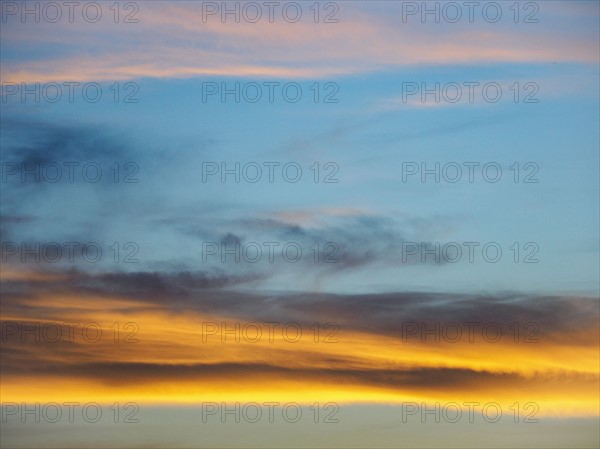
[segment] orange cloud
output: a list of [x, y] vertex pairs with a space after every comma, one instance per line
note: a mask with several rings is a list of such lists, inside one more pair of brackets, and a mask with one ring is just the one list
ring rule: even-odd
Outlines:
[[[48, 294], [23, 300], [18, 308], [11, 307], [3, 316], [2, 401], [132, 401], [154, 403], [198, 403], [204, 401], [333, 401], [341, 403], [383, 403], [453, 401], [497, 402], [507, 409], [513, 402], [537, 402], [542, 416], [596, 416], [598, 409], [598, 328], [586, 328], [545, 332], [536, 343], [528, 344], [508, 338], [493, 344], [477, 334], [473, 341], [439, 342], [403, 338], [386, 333], [341, 326], [335, 332], [321, 327], [317, 335], [315, 328], [293, 315], [272, 329], [264, 323], [226, 315], [189, 310], [181, 311], [123, 296], [69, 295]], [[23, 341], [22, 332], [8, 331], [7, 323], [24, 323], [32, 329], [34, 324], [74, 322], [72, 339], [55, 342], [33, 341], [31, 332]], [[90, 342], [83, 334], [87, 322], [103, 329], [98, 339], [94, 330]], [[294, 330], [288, 334], [281, 331], [285, 323], [301, 323], [301, 336]], [[263, 332], [257, 340], [257, 327]]]

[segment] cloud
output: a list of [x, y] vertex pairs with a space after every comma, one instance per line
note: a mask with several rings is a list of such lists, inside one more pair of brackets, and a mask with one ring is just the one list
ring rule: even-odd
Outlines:
[[[2, 247], [3, 261], [24, 269], [35, 260], [22, 254], [22, 245], [28, 248], [63, 242], [79, 242], [74, 255], [80, 263], [84, 244], [92, 242], [100, 246], [104, 256], [99, 264], [71, 263], [62, 258], [56, 266], [84, 271], [105, 270], [114, 242], [134, 242], [139, 250], [139, 265], [125, 266], [125, 271], [162, 272], [170, 265], [174, 271], [223, 271], [232, 276], [265, 279], [301, 269], [305, 275], [319, 278], [371, 266], [411, 264], [419, 262], [418, 254], [402, 259], [402, 244], [407, 241], [428, 241], [426, 228], [396, 221], [356, 207], [336, 206], [239, 213], [238, 204], [227, 205], [220, 194], [206, 199], [199, 208], [192, 182], [199, 183], [195, 167], [200, 167], [205, 152], [185, 149], [167, 154], [158, 146], [149, 147], [132, 138], [129, 133], [108, 126], [72, 125], [23, 119], [3, 121], [3, 164], [11, 164], [17, 174], [7, 174], [2, 186], [2, 206], [0, 215], [4, 242], [17, 246], [17, 253], [10, 254]], [[261, 247], [262, 256], [257, 263], [229, 256], [222, 262], [221, 245], [229, 248], [253, 245]], [[114, 183], [114, 168], [117, 163], [122, 177], [129, 172], [123, 169], [127, 163], [136, 163], [138, 184]], [[103, 174], [99, 182], [86, 182], [81, 168], [88, 162], [99, 166]], [[287, 243], [300, 248], [301, 256], [296, 264], [282, 259], [282, 249]], [[220, 253], [205, 258], [205, 243], [217, 244]], [[53, 177], [56, 164], [63, 175], [57, 183], [47, 180], [45, 167]], [[277, 243], [277, 260], [271, 262], [266, 242]], [[23, 179], [21, 175], [24, 168], [30, 170], [37, 166], [40, 180], [30, 173]], [[65, 164], [75, 164], [74, 181], [70, 182], [71, 173]], [[15, 221], [9, 217], [32, 217], [28, 220]], [[217, 217], [207, 209], [224, 211]], [[42, 261], [46, 270], [53, 264]], [[77, 208], [68, 207], [70, 202], [78, 204]], [[430, 258], [427, 263], [441, 264]], [[136, 233], [127, 232], [133, 225]], [[124, 203], [128, 207], [113, 207]], [[69, 226], [62, 225], [68, 218]]]
[[514, 335], [511, 325], [535, 323], [536, 327], [528, 332], [533, 342], [561, 336], [564, 343], [587, 344], [595, 343], [576, 340], [581, 336], [577, 331], [594, 329], [598, 324], [593, 312], [598, 308], [593, 299], [581, 297], [544, 296], [512, 294], [490, 295], [395, 292], [397, 293], [347, 295], [305, 293], [287, 294], [251, 292], [230, 288], [257, 281], [260, 277], [230, 275], [217, 271], [195, 272], [119, 272], [92, 274], [72, 270], [65, 272], [47, 272], [45, 276], [4, 278], [3, 283], [5, 313], [10, 314], [24, 303], [44, 308], [42, 300], [45, 296], [70, 298], [85, 297], [104, 298], [108, 307], [115, 300], [117, 304], [125, 299], [131, 307], [151, 306], [166, 313], [186, 310], [193, 313], [230, 317], [249, 322], [254, 320], [275, 321], [295, 320], [307, 324], [317, 321], [332, 321], [347, 330], [380, 334], [389, 337], [416, 341], [422, 338], [422, 333], [409, 332], [402, 325], [412, 322], [429, 330], [449, 324], [477, 323], [480, 327], [487, 323], [494, 323], [507, 335]]
[[[531, 26], [503, 21], [492, 28], [488, 23], [441, 24], [402, 23], [400, 5], [391, 5], [385, 12], [364, 10], [359, 5], [343, 4], [339, 23], [316, 23], [307, 19], [296, 23], [260, 21], [256, 23], [210, 20], [203, 22], [200, 4], [159, 4], [145, 3], [141, 9], [139, 24], [118, 24], [101, 22], [92, 27], [87, 24], [36, 24], [35, 34], [28, 31], [34, 25], [11, 21], [3, 27], [3, 38], [11, 48], [18, 45], [29, 44], [62, 48], [54, 57], [48, 52], [42, 57], [24, 55], [7, 60], [2, 66], [3, 83], [24, 82], [132, 80], [143, 78], [174, 78], [234, 76], [239, 77], [296, 79], [337, 77], [421, 65], [485, 64], [503, 62], [525, 63], [568, 62], [597, 63], [599, 46], [587, 36], [591, 27], [583, 25], [585, 14], [572, 15], [567, 25], [574, 32], [559, 35]], [[94, 45], [94, 53], [78, 44], [83, 40]], [[555, 20], [554, 15], [548, 15], [545, 20]]]
[[[345, 402], [394, 402], [410, 400], [496, 400], [508, 405], [516, 400], [538, 401], [546, 407], [543, 413], [593, 414], [598, 379], [597, 366], [599, 328], [597, 298], [508, 294], [467, 295], [399, 292], [383, 294], [340, 295], [307, 293], [287, 294], [245, 289], [256, 279], [211, 272], [151, 272], [91, 274], [77, 271], [39, 273], [30, 276], [2, 277], [2, 357], [3, 395], [9, 400], [26, 400], [29, 393], [38, 400], [53, 397], [43, 384], [63, 385], [60, 399], [83, 398], [94, 390], [94, 400], [132, 397], [157, 402], [213, 400], [286, 398], [302, 402], [302, 391], [312, 390], [311, 401], [320, 398]], [[63, 338], [52, 342], [43, 335], [54, 335], [52, 325], [63, 328]], [[124, 341], [134, 327], [135, 344]], [[67, 322], [72, 324], [71, 339], [65, 340]], [[99, 338], [90, 342], [90, 322]], [[460, 339], [448, 325], [463, 329]], [[249, 341], [259, 327], [261, 331], [259, 340]], [[32, 387], [23, 390], [24, 381]]]
[[[19, 119], [9, 119], [2, 120], [3, 146], [3, 161], [26, 165], [31, 168], [35, 163], [40, 165], [56, 162], [60, 163], [70, 161], [75, 161], [80, 163], [95, 161], [117, 161], [128, 157], [136, 159], [131, 142], [124, 133], [120, 133], [113, 128], [81, 124], [73, 125], [47, 121]], [[35, 183], [33, 176], [27, 176], [26, 181], [31, 184]], [[7, 181], [11, 179], [7, 174]]]

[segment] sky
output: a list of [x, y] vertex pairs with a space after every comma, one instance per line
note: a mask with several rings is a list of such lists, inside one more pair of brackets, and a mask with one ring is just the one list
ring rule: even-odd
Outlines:
[[[336, 2], [47, 2], [2, 0], [0, 27], [0, 237], [2, 447], [36, 447], [312, 447], [597, 447], [599, 441], [600, 105], [600, 5], [597, 1], [477, 2], [340, 1]], [[103, 412], [96, 422], [87, 415], [88, 408]], [[71, 417], [67, 403], [80, 404]]]

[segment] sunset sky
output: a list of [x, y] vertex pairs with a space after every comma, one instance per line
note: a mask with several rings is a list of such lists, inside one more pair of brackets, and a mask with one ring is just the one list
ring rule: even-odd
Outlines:
[[[599, 207], [600, 85], [600, 4], [596, 1], [498, 2], [502, 15], [492, 21], [496, 8], [470, 10], [460, 1], [460, 20], [447, 2], [362, 1], [298, 2], [283, 15], [280, 2], [270, 18], [265, 2], [105, 1], [71, 11], [65, 2], [0, 1], [1, 75], [1, 352], [2, 447], [199, 447], [388, 447], [514, 447], [597, 447], [600, 439]], [[221, 422], [220, 415], [203, 416], [208, 404], [262, 403], [300, 404], [305, 414], [301, 421]], [[17, 404], [98, 403], [105, 414], [101, 422], [24, 422]], [[408, 405], [462, 404], [477, 402], [474, 423], [467, 416], [455, 423], [406, 414]], [[111, 422], [113, 403], [137, 406], [136, 423]], [[481, 408], [494, 402], [503, 412], [498, 422], [481, 419]], [[325, 416], [331, 403], [339, 422], [313, 422], [315, 402]], [[437, 8], [441, 19], [421, 14], [420, 8]], [[240, 7], [240, 20], [221, 11]], [[263, 15], [249, 21], [257, 4]], [[298, 8], [303, 14], [295, 23], [290, 18]]]

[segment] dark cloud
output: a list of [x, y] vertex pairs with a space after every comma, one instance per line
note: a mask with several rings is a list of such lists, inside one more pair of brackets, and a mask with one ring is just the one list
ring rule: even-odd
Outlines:
[[[270, 272], [290, 268], [293, 264], [283, 261], [280, 254], [284, 246], [294, 244], [301, 249], [302, 255], [294, 267], [302, 266], [306, 272], [324, 275], [353, 270], [369, 266], [391, 266], [415, 264], [442, 265], [448, 263], [441, 258], [428, 257], [422, 262], [420, 253], [410, 255], [403, 246], [408, 242], [421, 243], [418, 236], [410, 234], [399, 228], [393, 220], [380, 216], [362, 216], [328, 217], [321, 226], [303, 226], [299, 224], [292, 224], [276, 218], [244, 218], [228, 220], [199, 227], [195, 219], [191, 224], [179, 223], [179, 229], [202, 242], [214, 242], [220, 248], [235, 249], [237, 244], [240, 248], [255, 245], [261, 246], [263, 254], [258, 263], [248, 261], [254, 254], [253, 250], [248, 250], [252, 255], [236, 260], [232, 255], [221, 260], [221, 249], [216, 256], [207, 257], [209, 263], [213, 262], [231, 269], [237, 269], [241, 266], [250, 267], [255, 271]], [[275, 248], [276, 264], [268, 263], [268, 250], [265, 242], [276, 242], [280, 244]], [[433, 248], [433, 242], [423, 242], [428, 248]], [[291, 250], [292, 258], [296, 255]], [[403, 251], [408, 254], [403, 258]]]
[[[112, 215], [125, 212], [131, 208], [114, 207], [120, 201], [126, 201], [129, 195], [135, 194], [135, 186], [143, 181], [143, 150], [130, 138], [130, 133], [111, 126], [89, 125], [20, 119], [3, 119], [1, 125], [2, 136], [1, 143], [2, 180], [0, 186], [0, 208], [2, 241], [17, 240], [21, 242], [46, 242], [56, 238], [66, 241], [82, 241], [82, 237], [88, 237], [88, 242], [105, 233], [99, 222], [104, 218], [110, 206]], [[14, 217], [34, 217], [45, 226], [30, 220], [15, 220]], [[139, 183], [124, 183], [126, 176], [128, 180], [138, 179]], [[85, 164], [91, 164], [89, 170], [84, 171]]]
[[131, 273], [111, 273], [94, 276], [81, 276], [73, 281], [77, 288], [85, 291], [111, 295], [115, 295], [145, 299], [186, 298], [192, 298], [193, 294], [212, 289], [218, 289], [255, 280], [257, 277], [232, 276], [219, 272], [185, 272], [169, 273], [147, 272], [135, 272]]
[[[79, 312], [83, 316], [96, 310], [94, 305], [86, 306], [90, 298], [102, 297], [103, 313], [130, 316], [132, 320], [148, 311], [160, 314], [167, 320], [173, 316], [218, 316], [228, 320], [264, 323], [295, 323], [307, 330], [316, 323], [334, 323], [339, 330], [334, 336], [341, 344], [339, 352], [323, 353], [291, 348], [299, 360], [311, 360], [310, 365], [298, 364], [285, 357], [273, 357], [268, 363], [254, 362], [250, 356], [248, 363], [183, 363], [175, 359], [170, 363], [136, 363], [124, 361], [123, 346], [115, 347], [111, 341], [94, 344], [85, 341], [21, 342], [19, 334], [6, 335], [6, 317], [3, 323], [1, 370], [6, 377], [48, 376], [84, 378], [107, 385], [123, 386], [166, 381], [229, 381], [253, 379], [257, 382], [283, 380], [364, 386], [391, 390], [454, 391], [486, 391], [504, 388], [538, 388], [559, 382], [563, 385], [593, 385], [597, 378], [573, 372], [561, 372], [559, 377], [543, 374], [522, 377], [509, 368], [503, 373], [463, 368], [436, 368], [379, 364], [369, 367], [344, 346], [344, 335], [357, 330], [374, 338], [380, 337], [395, 338], [398, 343], [419, 340], [419, 334], [403, 339], [403, 323], [415, 323], [432, 328], [450, 323], [495, 323], [511, 338], [500, 343], [512, 345], [512, 327], [516, 323], [536, 322], [540, 350], [557, 345], [576, 348], [596, 346], [598, 339], [598, 298], [512, 294], [494, 295], [467, 295], [401, 292], [381, 294], [342, 295], [306, 293], [301, 294], [251, 293], [237, 289], [252, 283], [256, 279], [245, 277], [233, 277], [219, 272], [143, 272], [90, 274], [74, 270], [61, 273], [61, 278], [41, 278], [35, 281], [15, 280], [2, 282], [2, 309], [4, 316], [17, 316], [32, 326], [37, 320], [66, 321], [48, 296], [74, 298], [69, 312], [70, 322]], [[191, 343], [173, 341], [169, 343], [176, 355], [178, 346]], [[202, 350], [200, 321], [198, 323], [198, 349]], [[205, 356], [218, 359], [218, 347]], [[110, 299], [127, 298], [127, 304]], [[489, 343], [489, 350], [494, 351], [495, 344]]]
[[[5, 375], [73, 377], [91, 380], [111, 386], [121, 386], [147, 384], [164, 381], [170, 382], [193, 381], [201, 382], [218, 381], [229, 381], [238, 379], [261, 381], [281, 380], [323, 383], [327, 384], [363, 386], [402, 391], [406, 389], [431, 392], [456, 391], [486, 392], [501, 389], [508, 386], [519, 389], [536, 388], [551, 385], [556, 381], [549, 376], [539, 375], [525, 377], [514, 373], [499, 373], [456, 368], [381, 369], [319, 368], [308, 368], [288, 367], [259, 363], [176, 364], [111, 362], [103, 363], [49, 363], [38, 363], [30, 369], [21, 369], [15, 370], [10, 367], [3, 369]], [[592, 376], [574, 373], [569, 374], [563, 373], [562, 381], [567, 380], [582, 384], [592, 385], [597, 382]]]
[[[1, 130], [7, 137], [3, 139], [2, 160], [8, 162], [25, 163], [29, 168], [35, 164], [47, 164], [53, 162], [73, 161], [82, 163], [94, 161], [106, 161], [113, 162], [120, 161], [134, 154], [133, 147], [127, 135], [105, 127], [80, 124], [76, 126], [56, 123], [8, 119], [2, 121]], [[32, 177], [27, 177], [28, 181], [34, 182]]]
[[[14, 228], [20, 226], [24, 224], [31, 223], [37, 220], [37, 218], [33, 216], [29, 215], [17, 215], [1, 214], [0, 212], [0, 241], [4, 242], [9, 241], [13, 238], [14, 231], [13, 233]], [[0, 253], [4, 251], [3, 246], [0, 250]]]
[[[492, 295], [402, 292], [375, 294], [337, 294], [250, 292], [245, 290], [263, 278], [256, 275], [233, 275], [219, 270], [168, 272], [114, 272], [93, 274], [72, 270], [60, 273], [57, 279], [13, 280], [2, 282], [3, 308], [5, 312], [22, 309], [28, 298], [42, 298], [46, 295], [80, 297], [85, 308], [85, 299], [91, 295], [105, 297], [107, 310], [111, 307], [110, 298], [127, 298], [138, 303], [140, 307], [150, 307], [176, 313], [195, 312], [225, 316], [242, 321], [277, 322], [294, 322], [305, 324], [333, 322], [342, 330], [367, 332], [401, 338], [419, 339], [422, 333], [409, 333], [408, 323], [427, 329], [440, 328], [453, 323], [459, 325], [466, 336], [469, 327], [464, 323], [475, 323], [478, 334], [487, 322], [500, 328], [504, 335], [513, 336], [516, 325], [523, 334], [521, 338], [543, 341], [548, 337], [581, 343], [579, 331], [598, 331], [598, 298], [584, 297], [550, 296], [512, 293]], [[28, 313], [37, 314], [40, 310], [31, 309]], [[47, 313], [53, 309], [49, 303]]]

